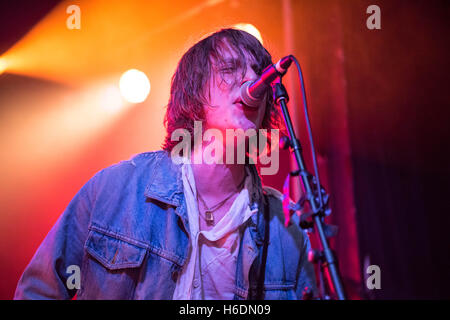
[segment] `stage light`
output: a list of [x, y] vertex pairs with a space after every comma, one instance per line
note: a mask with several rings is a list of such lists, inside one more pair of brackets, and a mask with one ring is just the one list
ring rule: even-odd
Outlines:
[[132, 103], [139, 103], [144, 101], [147, 97], [150, 91], [151, 86], [149, 80], [145, 74], [141, 71], [134, 69], [130, 69], [123, 74], [120, 79], [119, 85], [120, 91], [123, 97], [128, 101]]
[[1, 74], [5, 71], [7, 67], [7, 63], [5, 58], [1, 58], [0, 56], [0, 74]]
[[118, 87], [114, 85], [110, 85], [104, 87], [99, 93], [99, 105], [106, 111], [110, 113], [118, 113], [124, 106], [123, 99], [120, 91]]
[[233, 27], [237, 29], [245, 31], [249, 33], [255, 37], [263, 44], [263, 42], [262, 37], [259, 31], [254, 25], [246, 23], [238, 23], [240, 24], [235, 24]]

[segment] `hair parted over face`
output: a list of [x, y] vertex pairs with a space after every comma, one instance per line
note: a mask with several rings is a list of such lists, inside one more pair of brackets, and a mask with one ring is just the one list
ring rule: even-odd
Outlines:
[[[271, 55], [255, 37], [244, 31], [233, 29], [223, 29], [203, 39], [190, 48], [182, 57], [172, 78], [170, 96], [164, 120], [167, 132], [163, 145], [163, 149], [170, 152], [178, 142], [171, 139], [173, 132], [177, 129], [186, 129], [193, 138], [194, 130], [194, 121], [206, 121], [205, 105], [209, 105], [210, 97], [210, 85], [215, 75], [219, 74], [224, 83], [230, 85], [240, 85], [245, 76], [247, 64], [251, 62], [251, 68], [258, 77], [266, 67], [272, 63]], [[265, 98], [266, 104], [264, 114], [262, 118], [261, 129], [267, 129], [278, 128], [280, 121], [278, 110], [274, 107], [272, 93], [269, 89]], [[230, 61], [224, 58], [224, 51], [232, 52], [238, 58], [233, 61], [234, 66], [229, 67]], [[221, 70], [231, 70], [223, 72], [216, 72]]]

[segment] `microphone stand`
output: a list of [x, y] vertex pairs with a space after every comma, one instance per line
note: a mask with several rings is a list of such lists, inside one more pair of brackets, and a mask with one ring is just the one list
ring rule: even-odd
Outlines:
[[335, 255], [329, 246], [326, 234], [326, 225], [322, 222], [325, 215], [326, 208], [324, 208], [323, 201], [319, 201], [315, 195], [318, 192], [324, 192], [323, 189], [310, 181], [311, 174], [307, 172], [303, 158], [300, 143], [296, 137], [289, 113], [287, 107], [287, 103], [289, 99], [287, 92], [284, 86], [281, 82], [281, 76], [279, 81], [272, 86], [273, 90], [274, 100], [281, 108], [284, 119], [289, 136], [289, 145], [294, 153], [299, 170], [291, 174], [300, 176], [306, 191], [306, 198], [312, 210], [312, 220], [308, 226], [315, 226], [318, 233], [318, 238], [320, 242], [322, 250], [318, 255], [323, 267], [327, 270], [331, 278], [334, 290], [339, 300], [345, 300], [346, 298], [338, 270]]

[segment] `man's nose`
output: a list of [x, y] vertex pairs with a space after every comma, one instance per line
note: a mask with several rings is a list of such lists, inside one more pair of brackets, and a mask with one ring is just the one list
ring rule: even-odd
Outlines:
[[249, 66], [247, 66], [247, 68], [246, 72], [245, 77], [247, 80], [248, 81], [255, 81], [258, 77], [258, 76], [253, 69]]

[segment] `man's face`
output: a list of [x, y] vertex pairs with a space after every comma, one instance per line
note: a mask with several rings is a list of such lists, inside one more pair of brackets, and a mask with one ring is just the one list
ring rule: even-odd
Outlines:
[[222, 59], [226, 62], [219, 65], [213, 61], [213, 65], [209, 87], [210, 97], [209, 102], [205, 107], [206, 122], [205, 129], [213, 128], [218, 129], [225, 133], [225, 129], [242, 129], [245, 131], [248, 129], [254, 129], [258, 130], [261, 126], [265, 111], [266, 101], [262, 100], [260, 107], [256, 108], [252, 108], [245, 105], [240, 101], [240, 87], [243, 82], [256, 79], [258, 77], [252, 67], [256, 64], [249, 54], [246, 54], [246, 71], [243, 70], [243, 64], [238, 62], [239, 57], [237, 53], [230, 49], [222, 51]]

